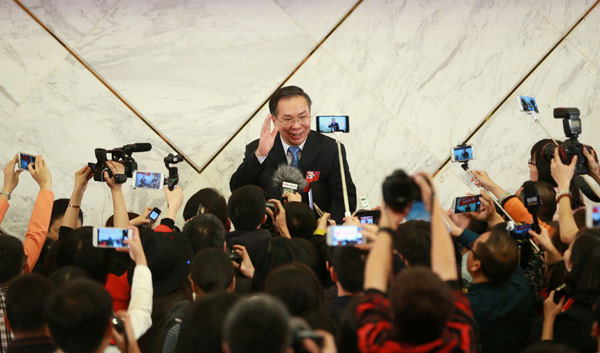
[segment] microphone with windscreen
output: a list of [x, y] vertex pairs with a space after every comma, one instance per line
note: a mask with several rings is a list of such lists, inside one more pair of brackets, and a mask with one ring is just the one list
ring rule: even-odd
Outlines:
[[541, 199], [538, 191], [536, 187], [532, 181], [526, 181], [523, 186], [523, 196], [524, 204], [527, 209], [532, 216], [533, 220], [534, 231], [538, 233], [540, 232], [540, 228], [537, 213], [539, 211], [541, 204]]
[[300, 192], [298, 190], [303, 190], [306, 182], [303, 176], [300, 171], [296, 168], [285, 164], [281, 164], [275, 171], [273, 175], [273, 187], [280, 189], [282, 195], [288, 193]]

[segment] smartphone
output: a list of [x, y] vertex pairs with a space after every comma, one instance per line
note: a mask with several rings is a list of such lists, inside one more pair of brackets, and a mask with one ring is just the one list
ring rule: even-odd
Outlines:
[[19, 169], [27, 170], [29, 164], [34, 163], [35, 163], [35, 156], [30, 154], [20, 153], [19, 151], [18, 155], [19, 163]]
[[360, 210], [356, 212], [355, 216], [359, 219], [361, 224], [378, 224], [380, 219], [381, 211], [379, 210]]
[[324, 133], [329, 133], [340, 132], [347, 133], [350, 131], [349, 126], [349, 116], [316, 116], [317, 128], [317, 132]]
[[534, 97], [526, 96], [519, 96], [518, 98], [520, 109], [521, 111], [526, 112], [534, 112], [539, 113], [539, 111], [536, 100]]
[[481, 201], [479, 195], [472, 195], [468, 196], [459, 197], [455, 198], [454, 207], [454, 214], [464, 213], [471, 212], [476, 212], [480, 211], [481, 207]]
[[124, 240], [128, 239], [132, 234], [133, 230], [131, 229], [118, 228], [98, 227], [93, 227], [93, 244], [95, 247], [108, 248], [117, 248], [128, 247], [124, 244]]
[[155, 207], [154, 207], [150, 214], [146, 217], [152, 222], [150, 223], [154, 223], [160, 215], [161, 211], [159, 208]]
[[451, 161], [454, 162], [462, 162], [475, 159], [474, 158], [474, 149], [472, 145], [465, 145], [467, 146], [463, 146], [452, 148], [451, 151]]
[[363, 236], [361, 232], [361, 228], [356, 226], [332, 226], [327, 229], [326, 239], [328, 246], [341, 246], [359, 244], [363, 244]]
[[430, 222], [431, 220], [431, 216], [430, 212], [426, 210], [425, 204], [421, 201], [415, 201], [412, 205], [409, 213], [406, 217], [407, 222], [408, 221], [413, 220], [420, 220]]
[[534, 230], [534, 228], [533, 224], [521, 224], [519, 225], [515, 225], [513, 229], [511, 230], [510, 231], [510, 235], [517, 241], [525, 241], [529, 239], [530, 239], [529, 229], [530, 230]]
[[163, 189], [164, 181], [163, 173], [157, 172], [140, 172], [136, 171], [134, 174], [134, 188], [138, 188], [153, 189], [159, 190]]
[[600, 205], [594, 205], [590, 207], [587, 207], [586, 212], [586, 227], [589, 228], [595, 228], [600, 227]]

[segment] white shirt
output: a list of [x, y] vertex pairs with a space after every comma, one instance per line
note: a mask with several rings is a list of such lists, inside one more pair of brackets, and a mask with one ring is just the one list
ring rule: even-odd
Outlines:
[[[288, 150], [290, 146], [283, 139], [280, 134], [280, 140], [282, 144], [284, 150], [286, 154], [286, 158], [289, 166], [293, 158], [292, 153]], [[300, 148], [300, 152], [298, 152], [298, 158], [300, 159], [302, 152], [304, 146], [306, 142], [306, 138], [298, 147]], [[255, 154], [260, 164], [262, 164], [267, 157], [259, 157], [259, 156]]]

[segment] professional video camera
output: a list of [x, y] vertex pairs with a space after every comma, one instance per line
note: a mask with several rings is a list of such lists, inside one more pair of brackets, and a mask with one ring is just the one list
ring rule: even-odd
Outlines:
[[415, 182], [413, 178], [409, 176], [402, 170], [397, 170], [385, 179], [382, 187], [383, 191], [383, 198], [386, 204], [390, 206], [393, 209], [398, 211], [407, 206], [410, 202], [417, 201], [421, 201], [421, 192], [419, 187]]
[[151, 143], [138, 143], [134, 144], [129, 144], [122, 147], [109, 150], [98, 148], [95, 149], [96, 163], [87, 163], [94, 172], [94, 180], [104, 182], [104, 171], [108, 173], [109, 177], [113, 176], [111, 171], [106, 164], [108, 160], [108, 154], [111, 154], [111, 160], [123, 164], [125, 168], [124, 174], [119, 174], [115, 175], [115, 182], [121, 184], [126, 182], [127, 178], [131, 178], [138, 167], [136, 162], [131, 155], [135, 152], [143, 152], [150, 151], [152, 147]]
[[171, 153], [166, 157], [164, 159], [164, 163], [169, 172], [169, 176], [164, 181], [166, 185], [168, 185], [169, 190], [173, 191], [179, 180], [178, 173], [178, 168], [170, 165], [175, 164], [182, 162], [185, 159], [180, 155], [175, 155]]
[[[579, 143], [578, 138], [582, 131], [580, 116], [580, 112], [578, 108], [554, 108], [554, 119], [563, 119], [563, 127], [565, 134], [568, 139], [558, 146], [559, 150], [559, 155], [563, 163], [570, 164], [573, 156], [577, 156], [577, 162], [575, 168], [575, 174], [589, 174], [589, 170], [586, 158], [583, 153], [583, 149], [587, 148], [590, 153], [592, 151], [592, 147]], [[556, 146], [551, 144], [548, 144], [543, 151], [545, 159], [549, 162], [554, 158], [554, 150]]]

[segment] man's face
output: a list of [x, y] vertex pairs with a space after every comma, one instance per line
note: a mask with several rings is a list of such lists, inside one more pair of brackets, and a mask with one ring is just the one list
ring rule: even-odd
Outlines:
[[[490, 233], [486, 232], [479, 236], [473, 244], [467, 258], [467, 269], [470, 274], [473, 275], [474, 271], [473, 270], [473, 266], [478, 259], [476, 259], [474, 254], [475, 252], [476, 254], [478, 245], [482, 243], [485, 243], [489, 238]], [[479, 266], [478, 269], [480, 268]]]
[[283, 98], [278, 101], [277, 108], [277, 116], [272, 120], [278, 129], [282, 138], [287, 144], [297, 146], [303, 143], [306, 139], [310, 131], [311, 120], [310, 117], [310, 111], [306, 99], [302, 96], [292, 96], [294, 97]]

